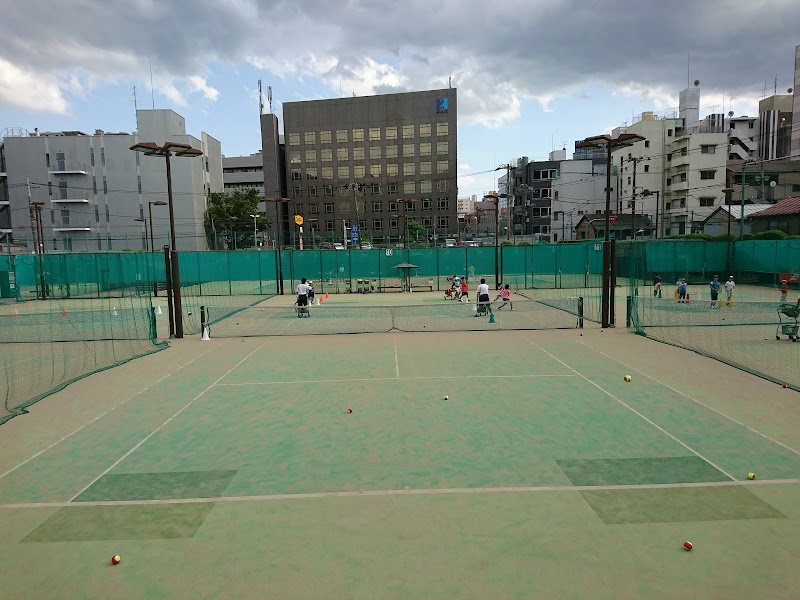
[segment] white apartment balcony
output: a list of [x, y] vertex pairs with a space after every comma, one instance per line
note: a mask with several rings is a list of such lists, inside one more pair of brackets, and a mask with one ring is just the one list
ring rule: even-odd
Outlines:
[[86, 167], [82, 164], [61, 162], [57, 162], [55, 168], [50, 168], [49, 173], [53, 175], [86, 175]]
[[86, 199], [79, 199], [71, 198], [67, 199], [63, 198], [53, 199], [50, 201], [54, 204], [88, 204], [90, 200]]
[[62, 224], [61, 226], [53, 226], [53, 232], [73, 232], [82, 231], [87, 232], [92, 231], [92, 228], [87, 225], [77, 225], [79, 224], [71, 225], [66, 225]]
[[0, 200], [0, 206], [10, 206], [10, 201], [8, 200]]
[[8, 177], [7, 176], [7, 172], [3, 171], [0, 171], [0, 178]]

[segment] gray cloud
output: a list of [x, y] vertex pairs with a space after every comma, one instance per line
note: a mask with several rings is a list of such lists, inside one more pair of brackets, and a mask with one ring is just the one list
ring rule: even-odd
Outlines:
[[[31, 77], [39, 78], [56, 95], [73, 85], [76, 72], [89, 81], [147, 78], [149, 60], [165, 87], [181, 81], [189, 89], [203, 89], [194, 78], [207, 75], [207, 64], [249, 61], [289, 77], [321, 76], [334, 90], [340, 85], [365, 93], [446, 86], [449, 75], [462, 93], [459, 111], [464, 118], [494, 124], [513, 117], [522, 98], [550, 99], [569, 94], [583, 94], [582, 88], [593, 83], [615, 88], [624, 87], [644, 96], [676, 93], [687, 81], [687, 54], [691, 54], [691, 79], [701, 79], [706, 93], [725, 90], [729, 96], [758, 95], [765, 82], [779, 76], [779, 92], [792, 84], [794, 48], [800, 41], [795, 31], [800, 19], [800, 3], [795, 0], [730, 1], [722, 0], [651, 2], [639, 0], [592, 1], [588, 0], [508, 0], [496, 6], [483, 0], [410, 0], [403, 2], [384, 0], [301, 0], [293, 1], [203, 0], [63, 1], [31, 0], [6, 4], [0, 27], [0, 80], [8, 89], [0, 103], [24, 104]], [[50, 97], [39, 89], [38, 97]]]

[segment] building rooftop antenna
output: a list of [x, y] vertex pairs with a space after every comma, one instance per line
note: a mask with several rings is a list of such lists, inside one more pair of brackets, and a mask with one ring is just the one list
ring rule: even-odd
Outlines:
[[258, 87], [259, 109], [259, 115], [263, 114], [264, 105], [263, 101], [262, 86], [262, 82], [260, 78], [258, 81]]
[[271, 86], [268, 86], [268, 94], [269, 114], [273, 114], [272, 94], [272, 90]]

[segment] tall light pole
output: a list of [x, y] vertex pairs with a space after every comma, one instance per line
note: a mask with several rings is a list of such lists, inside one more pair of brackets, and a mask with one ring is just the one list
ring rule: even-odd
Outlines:
[[281, 216], [281, 203], [291, 201], [287, 198], [275, 197], [264, 197], [261, 199], [267, 202], [272, 202], [275, 204], [276, 214], [276, 243], [277, 247], [276, 252], [276, 270], [278, 279], [277, 290], [278, 294], [283, 295], [284, 291], [281, 250], [282, 250], [281, 231], [282, 227]]
[[40, 274], [41, 299], [46, 301], [47, 295], [46, 284], [43, 265], [43, 255], [45, 252], [46, 244], [44, 238], [42, 218], [42, 208], [46, 203], [43, 201], [30, 201], [34, 214], [35, 225], [39, 242], [39, 246], [37, 250]]
[[250, 217], [253, 218], [254, 226], [254, 249], [258, 249], [257, 240], [257, 220], [260, 215], [256, 214], [251, 214]]
[[576, 148], [590, 148], [604, 146], [607, 151], [607, 167], [605, 195], [605, 221], [603, 255], [603, 277], [601, 311], [601, 326], [608, 327], [612, 324], [613, 318], [611, 277], [612, 263], [610, 235], [610, 217], [612, 153], [614, 149], [632, 145], [646, 138], [637, 134], [624, 133], [615, 138], [608, 135], [593, 136], [576, 145]]
[[152, 201], [148, 202], [149, 221], [150, 227], [150, 250], [154, 252], [155, 248], [153, 238], [153, 228], [152, 207], [153, 205], [158, 206], [165, 206], [169, 203], [162, 201]]
[[176, 244], [174, 213], [170, 158], [172, 156], [193, 158], [203, 154], [201, 150], [194, 148], [189, 145], [175, 142], [166, 142], [162, 147], [152, 142], [141, 142], [130, 147], [131, 150], [143, 153], [147, 156], [156, 156], [165, 158], [170, 227], [170, 236], [171, 244], [170, 251], [171, 279], [173, 295], [173, 306], [175, 329], [174, 336], [179, 339], [183, 338], [182, 303], [180, 289], [179, 265]]
[[149, 251], [151, 246], [148, 242], [148, 218], [134, 218], [133, 220], [137, 222], [143, 222], [145, 230], [145, 251]]
[[732, 195], [735, 190], [729, 187], [727, 187], [722, 190], [725, 196], [725, 204], [727, 208], [727, 216], [726, 259], [726, 267], [729, 274], [732, 272], [731, 249], [731, 209]]
[[507, 193], [498, 194], [492, 193], [484, 196], [484, 199], [488, 199], [495, 204], [495, 286], [500, 283], [499, 260], [499, 198], [509, 198], [511, 195]]
[[658, 190], [654, 191], [651, 191], [645, 188], [642, 192], [642, 196], [647, 197], [652, 195], [656, 196], [655, 224], [655, 239], [658, 239], [659, 229], [659, 203], [660, 193]]

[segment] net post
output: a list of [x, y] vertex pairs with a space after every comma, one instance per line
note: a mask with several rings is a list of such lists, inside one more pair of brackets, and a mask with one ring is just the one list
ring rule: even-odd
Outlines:
[[172, 339], [175, 335], [175, 326], [173, 306], [172, 285], [172, 269], [170, 257], [170, 250], [168, 245], [164, 245], [165, 272], [166, 278], [167, 309], [169, 320], [169, 334]]
[[613, 239], [610, 241], [609, 264], [609, 327], [615, 327], [615, 301], [616, 279], [617, 270], [616, 267], [617, 245], [617, 239]]
[[150, 333], [151, 341], [155, 342], [157, 339], [157, 329], [156, 312], [156, 308], [151, 306], [150, 309]]
[[584, 328], [584, 298], [579, 296], [578, 301], [578, 328]]
[[629, 328], [631, 327], [632, 303], [632, 299], [631, 295], [626, 295], [626, 327]]
[[204, 332], [207, 325], [207, 321], [206, 308], [204, 305], [200, 305], [200, 313], [201, 333], [203, 333]]

